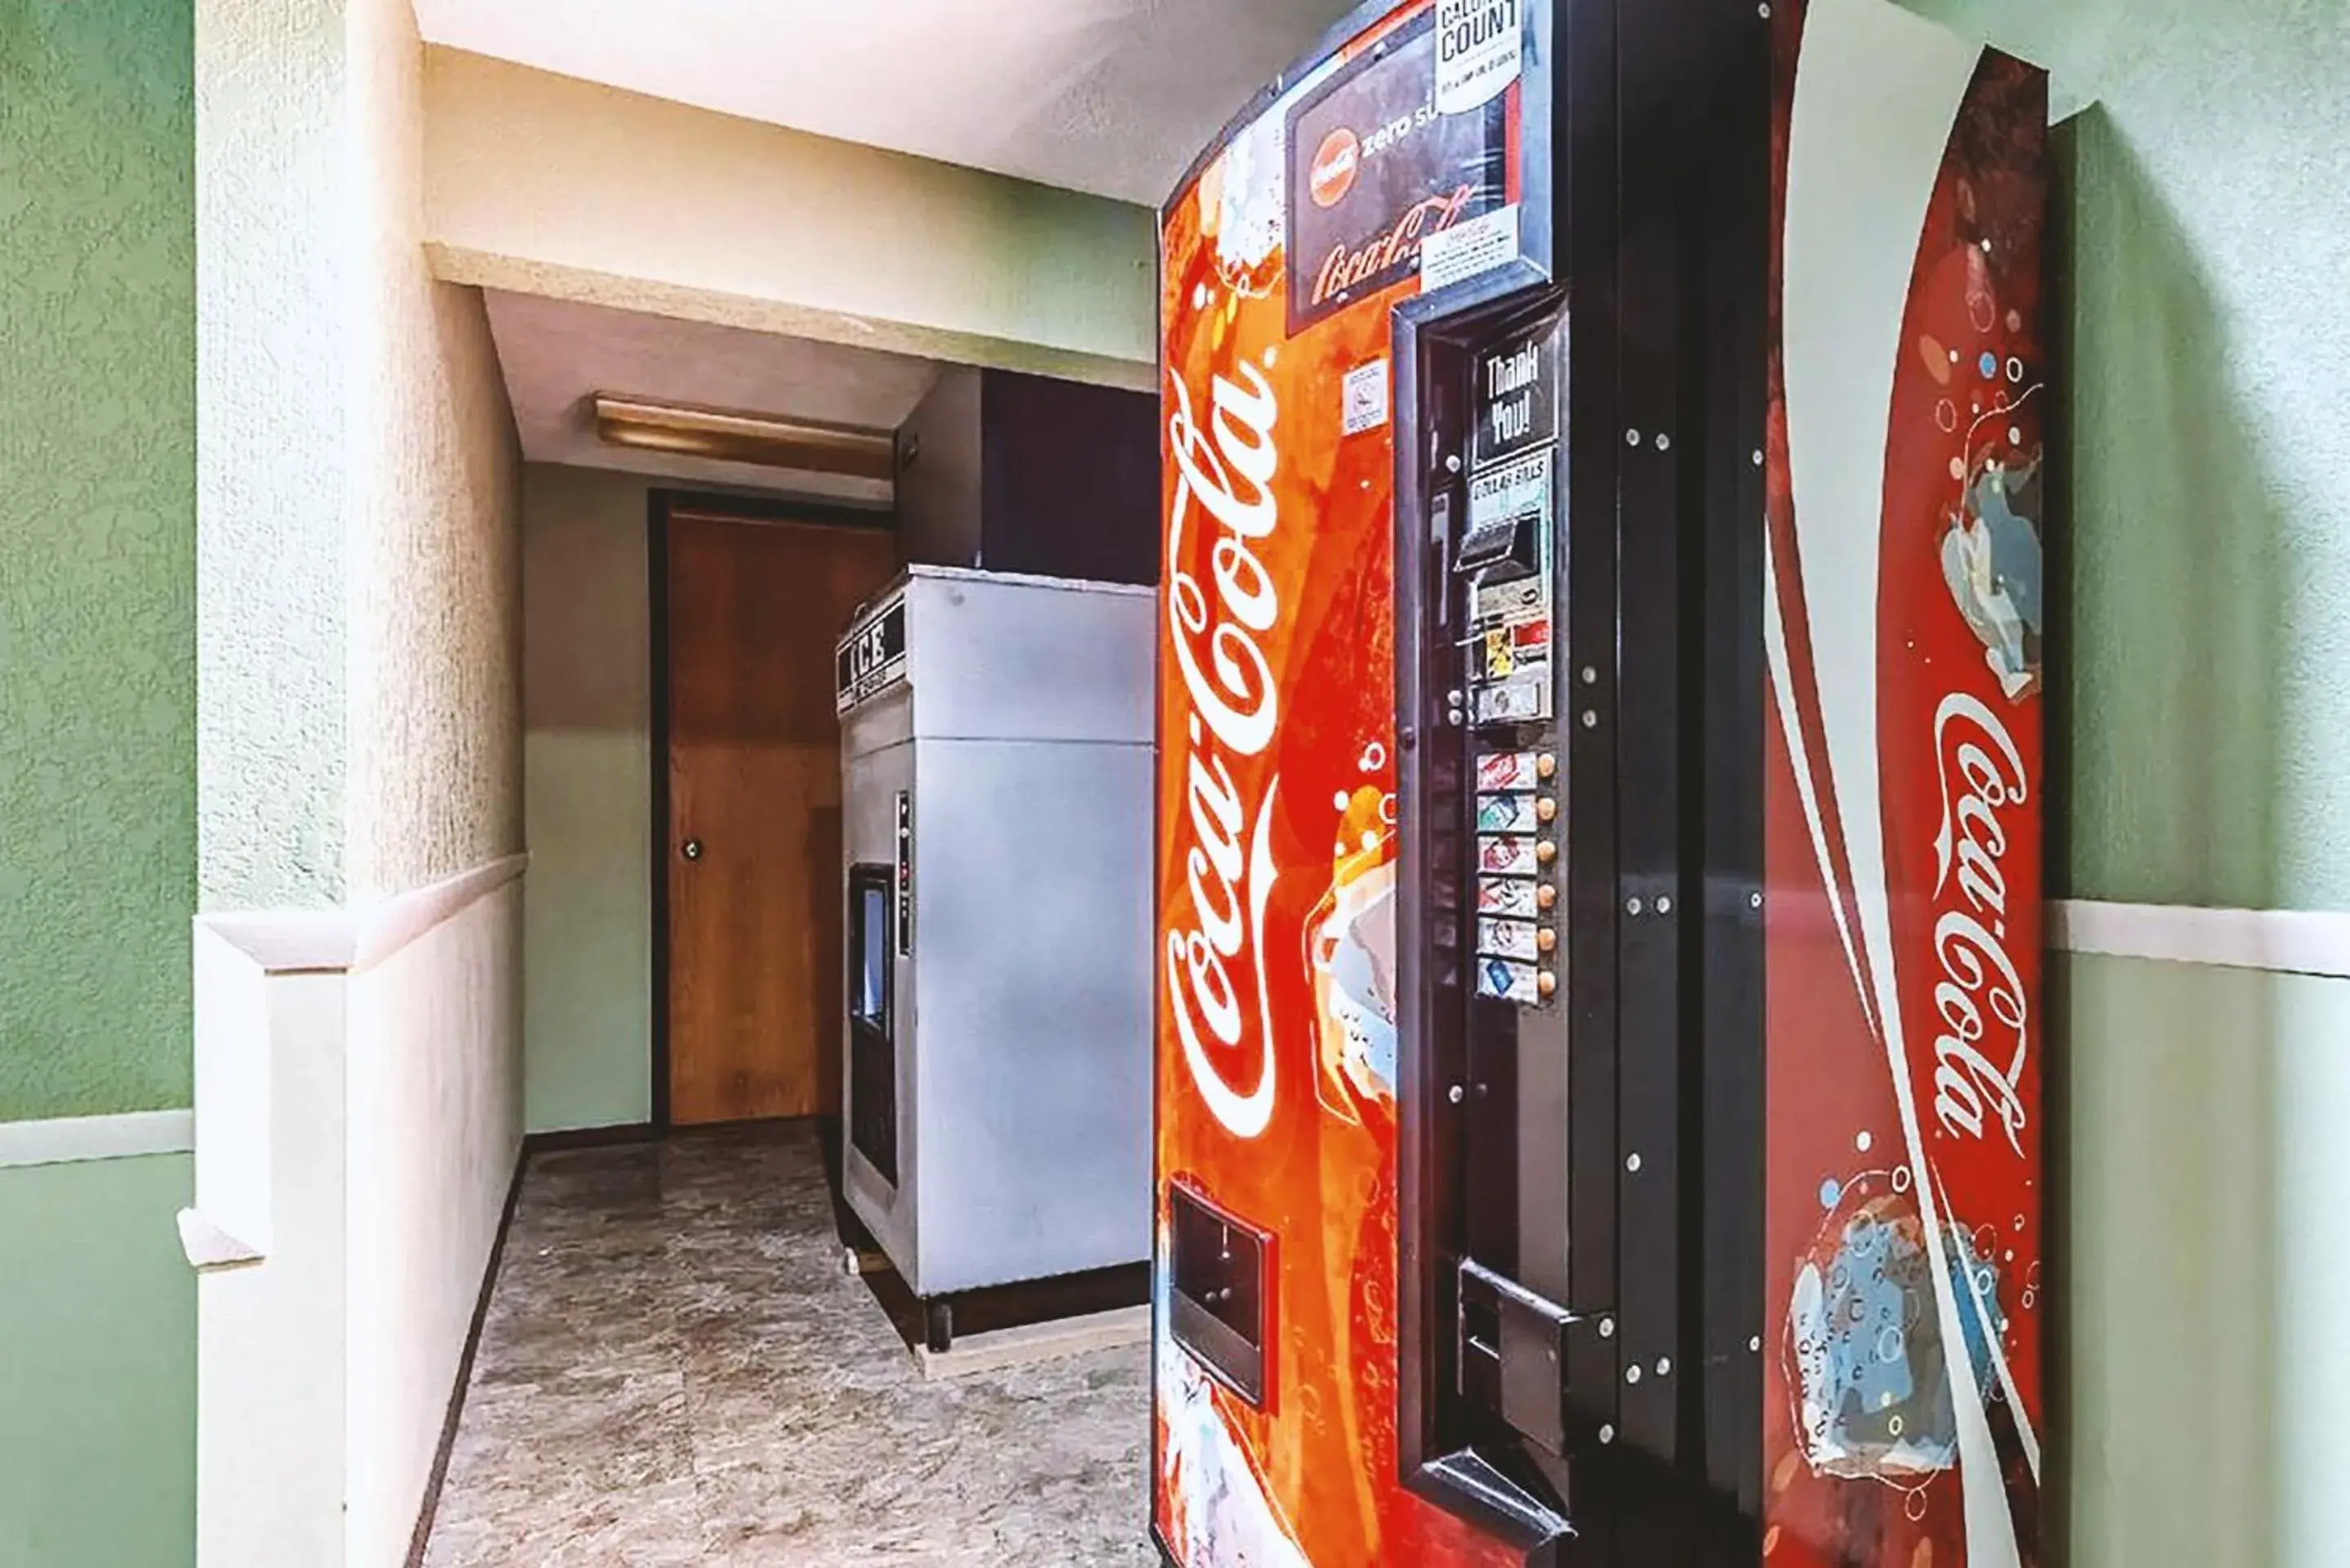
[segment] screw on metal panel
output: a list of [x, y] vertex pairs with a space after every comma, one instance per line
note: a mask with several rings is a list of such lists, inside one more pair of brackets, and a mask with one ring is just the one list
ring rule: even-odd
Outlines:
[[1628, 1172], [1637, 1173], [1642, 1168], [1642, 1158], [1638, 1153], [1635, 1152], [1627, 1157], [1626, 1168]]
[[1637, 916], [1642, 912], [1643, 907], [1642, 900], [1637, 897], [1627, 898], [1626, 909], [1627, 913]]
[[1636, 1364], [1627, 1367], [1625, 1375], [1625, 1379], [1627, 1384], [1637, 1384], [1642, 1380], [1643, 1369]]
[[1669, 1357], [1659, 1358], [1655, 1367], [1656, 1375], [1660, 1377], [1668, 1376], [1671, 1374], [1672, 1364]]
[[1760, 449], [1755, 449], [1751, 455], [1751, 459], [1752, 465], [1759, 467], [1762, 466], [1765, 461], [1764, 452]]
[[1462, 1103], [1465, 1096], [1463, 1086], [1456, 1083], [1451, 1086], [1448, 1092], [1448, 1097], [1451, 1103], [1457, 1105]]
[[1598, 673], [1595, 666], [1585, 665], [1580, 671], [1580, 676], [1583, 682], [1586, 685], [1593, 685], [1596, 683], [1598, 677]]
[[1656, 912], [1659, 915], [1664, 915], [1670, 911], [1672, 906], [1670, 897], [1659, 896], [1657, 899], [1655, 905]]
[[1766, 19], [1772, 16], [1772, 8], [1767, 0], [1763, 0], [1758, 6], [1758, 16]]
[[1445, 460], [1445, 465], [1448, 472], [1458, 473], [1461, 468], [1461, 460], [1457, 454], [1448, 454]]
[[1762, 1347], [1762, 1336], [1756, 1335], [1750, 1338], [1748, 1347], [1751, 1353], [1759, 1353]]
[[1598, 1430], [1598, 1440], [1603, 1445], [1612, 1444], [1615, 1435], [1615, 1430], [1611, 1424], [1603, 1424]]
[[1636, 429], [1628, 429], [1626, 433], [1627, 446], [1638, 447], [1640, 443], [1640, 432]]
[[1608, 1339], [1614, 1336], [1616, 1326], [1612, 1316], [1606, 1316], [1599, 1321], [1598, 1331], [1602, 1339]]
[[1762, 895], [1757, 891], [1750, 894], [1750, 907], [1760, 909], [1762, 904]]
[[1580, 721], [1583, 726], [1587, 729], [1596, 728], [1598, 722], [1598, 717], [1596, 711], [1586, 709], [1582, 711]]
[[1659, 432], [1655, 438], [1656, 448], [1660, 452], [1669, 450], [1671, 441], [1668, 433]]

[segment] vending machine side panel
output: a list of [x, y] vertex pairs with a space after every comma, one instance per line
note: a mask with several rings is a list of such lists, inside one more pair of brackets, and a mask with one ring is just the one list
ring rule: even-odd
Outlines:
[[2042, 1343], [2050, 1304], [2043, 1269], [2041, 513], [2049, 364], [2042, 331], [2046, 92], [2043, 73], [1872, 0], [1779, 5], [1765, 633], [1771, 691], [1765, 779], [1767, 1029], [1765, 1549], [1773, 1563], [2016, 1566], [2043, 1562]]

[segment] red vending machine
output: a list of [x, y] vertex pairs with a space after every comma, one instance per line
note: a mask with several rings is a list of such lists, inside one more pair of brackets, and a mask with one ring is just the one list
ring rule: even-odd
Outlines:
[[1162, 212], [1164, 571], [1159, 639], [1154, 1536], [1180, 1568], [1360, 1568], [1380, 1564], [2020, 1568], [2043, 1561], [2041, 942], [2043, 75], [1879, 0], [1423, 0], [1359, 10], [1232, 122]]

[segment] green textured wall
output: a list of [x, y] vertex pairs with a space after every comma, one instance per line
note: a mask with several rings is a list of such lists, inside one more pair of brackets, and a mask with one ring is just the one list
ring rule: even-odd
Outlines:
[[634, 474], [528, 463], [524, 477], [524, 626], [525, 805], [531, 866], [525, 885], [525, 1125], [534, 1131], [643, 1122], [650, 1116], [650, 750], [647, 524], [650, 482]]
[[0, 0], [0, 1120], [185, 1106], [190, 1096], [190, 919], [194, 904], [192, 44], [190, 0]]
[[2068, 189], [2057, 208], [2058, 236], [2070, 254], [2069, 411], [2071, 574], [2061, 628], [2069, 675], [2054, 696], [2068, 716], [2069, 756], [2056, 806], [2068, 834], [2064, 893], [2133, 902], [2350, 909], [2350, 846], [2340, 808], [2350, 796], [2350, 318], [2335, 297], [2350, 267], [2350, 5], [2330, 0], [1911, 0], [1914, 8], [2051, 67], [2060, 100], [2095, 99], [2056, 139]]
[[172, 1216], [192, 1197], [191, 1157], [174, 1155], [0, 1169], [0, 1563], [11, 1568], [188, 1568], [195, 1557], [195, 1281], [178, 1248]]
[[2063, 1383], [2054, 1480], [2073, 1568], [2336, 1568], [2350, 1557], [2341, 1510], [2350, 1443], [2339, 1415], [2350, 1397], [2350, 1167], [2340, 1157], [2350, 1112], [2350, 981], [2145, 961], [2081, 957], [2061, 962], [2060, 1004], [2069, 1023], [2062, 1055]]

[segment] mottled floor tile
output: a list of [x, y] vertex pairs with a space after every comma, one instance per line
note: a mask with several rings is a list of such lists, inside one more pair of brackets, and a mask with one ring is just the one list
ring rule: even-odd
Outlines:
[[427, 1554], [428, 1568], [712, 1563], [732, 1568], [912, 1568], [1016, 1563], [1034, 1568], [1147, 1568], [1157, 1561], [1144, 1536], [1148, 1417], [1147, 1351], [1136, 1346], [939, 1383], [926, 1383], [864, 1283], [843, 1273], [821, 1147], [812, 1131], [797, 1127], [722, 1129], [650, 1144], [540, 1155], [528, 1170]]

